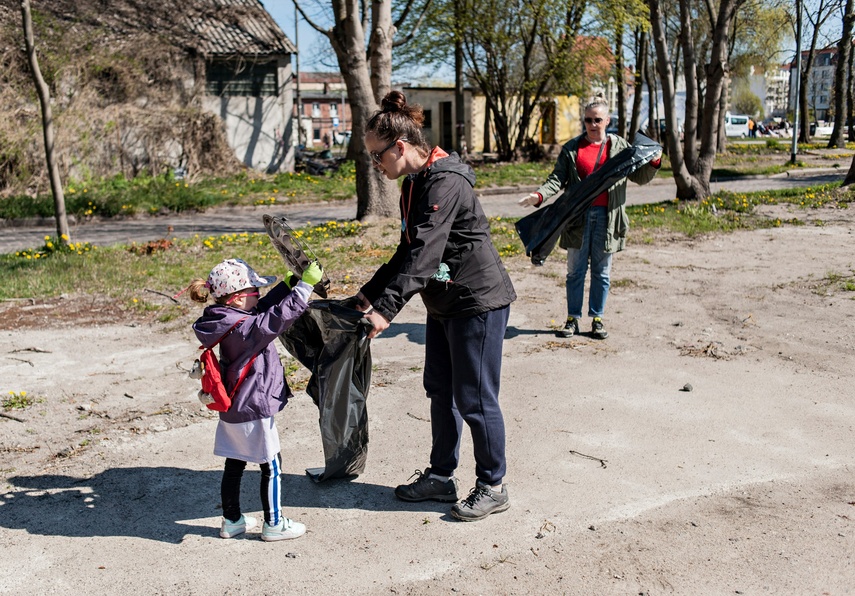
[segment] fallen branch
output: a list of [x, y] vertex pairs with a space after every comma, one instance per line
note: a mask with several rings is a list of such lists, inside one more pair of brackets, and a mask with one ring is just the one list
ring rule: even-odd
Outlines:
[[178, 305], [179, 301], [170, 295], [162, 292], [146, 288], [145, 287], [144, 291], [149, 292], [163, 296], [171, 300], [174, 303]]
[[568, 451], [573, 455], [576, 455], [585, 458], [600, 462], [601, 468], [606, 468], [607, 460], [584, 454], [573, 450]]
[[9, 359], [29, 364], [32, 367], [34, 367], [34, 363], [28, 360], [18, 358], [14, 358], [10, 357]]
[[0, 417], [7, 418], [21, 423], [25, 423], [25, 420], [19, 418], [12, 415], [1, 412], [0, 413]]
[[11, 350], [10, 353], [28, 352], [41, 353], [51, 353], [50, 351], [46, 350], [36, 347], [29, 347], [31, 348], [26, 348]]

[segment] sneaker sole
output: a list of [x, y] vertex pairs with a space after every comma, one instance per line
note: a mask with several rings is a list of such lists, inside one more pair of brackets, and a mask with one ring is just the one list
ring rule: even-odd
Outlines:
[[506, 511], [510, 508], [510, 503], [508, 502], [496, 508], [489, 512], [477, 517], [469, 517], [459, 514], [456, 510], [452, 509], [450, 513], [455, 518], [460, 521], [467, 522], [478, 521], [483, 519], [493, 514], [500, 513]]
[[262, 535], [261, 539], [266, 542], [273, 542], [285, 540], [289, 540], [296, 539], [304, 535], [304, 532], [296, 535], [284, 535], [270, 536]]
[[444, 496], [435, 496], [414, 498], [402, 495], [395, 491], [395, 496], [399, 499], [406, 502], [421, 502], [426, 501], [449, 502], [453, 502], [455, 503], [460, 500], [456, 494]]
[[219, 537], [226, 539], [235, 537], [240, 535], [246, 533], [246, 530], [242, 530], [237, 532], [232, 533], [221, 531], [219, 535], [221, 536]]

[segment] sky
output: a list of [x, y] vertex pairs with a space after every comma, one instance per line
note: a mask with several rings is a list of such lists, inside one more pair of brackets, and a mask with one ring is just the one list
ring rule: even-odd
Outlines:
[[[290, 0], [262, 0], [266, 9], [290, 40], [294, 42], [296, 38], [299, 43], [300, 61], [300, 71], [333, 71], [338, 69], [334, 64], [323, 64], [320, 57], [327, 53], [327, 60], [334, 60], [328, 39], [313, 28], [300, 16], [299, 38], [295, 37], [295, 12], [294, 3]], [[303, 0], [300, 5], [308, 11], [312, 8], [312, 17], [318, 24], [322, 24], [323, 14], [312, 0]]]
[[[300, 16], [299, 37], [296, 41], [299, 45], [299, 71], [328, 71], [338, 72], [338, 65], [327, 38], [312, 27]], [[291, 41], [295, 41], [295, 8], [292, 0], [262, 0], [264, 7]], [[393, 80], [403, 76], [408, 81], [453, 81], [453, 73], [433, 66], [428, 68], [393, 73]], [[327, 15], [331, 5], [329, 0], [300, 0], [301, 7], [309, 14], [313, 21], [322, 26], [328, 25]]]

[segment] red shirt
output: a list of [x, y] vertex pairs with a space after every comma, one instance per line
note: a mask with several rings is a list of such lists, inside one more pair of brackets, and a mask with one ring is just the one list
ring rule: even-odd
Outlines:
[[[602, 150], [602, 154], [598, 163], [595, 168], [595, 162], [603, 144], [592, 144], [586, 137], [580, 142], [577, 154], [576, 167], [579, 177], [583, 180], [606, 162], [609, 156], [610, 141], [607, 137], [603, 142], [605, 146]], [[608, 206], [608, 191], [605, 191], [597, 196], [592, 205], [593, 206]]]

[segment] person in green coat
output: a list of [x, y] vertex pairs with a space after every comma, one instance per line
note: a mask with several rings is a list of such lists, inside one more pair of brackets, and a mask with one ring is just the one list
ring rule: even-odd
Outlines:
[[[566, 281], [567, 319], [563, 328], [556, 333], [560, 337], [571, 337], [580, 333], [579, 321], [582, 317], [585, 280], [590, 262], [591, 276], [588, 307], [588, 314], [592, 319], [591, 336], [602, 340], [608, 336], [603, 319], [609, 289], [612, 255], [624, 249], [629, 222], [625, 208], [627, 179], [623, 178], [597, 197], [582, 219], [564, 228], [558, 245], [567, 250], [568, 261]], [[540, 207], [544, 201], [565, 188], [579, 183], [630, 144], [618, 135], [605, 133], [610, 122], [608, 101], [599, 93], [584, 106], [584, 133], [570, 140], [563, 146], [554, 170], [537, 190], [519, 200], [521, 206]], [[627, 177], [634, 182], [644, 185], [653, 179], [661, 164], [661, 155], [657, 155], [653, 160]]]

